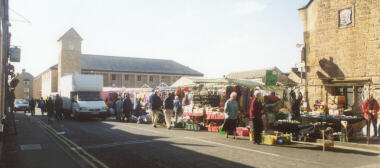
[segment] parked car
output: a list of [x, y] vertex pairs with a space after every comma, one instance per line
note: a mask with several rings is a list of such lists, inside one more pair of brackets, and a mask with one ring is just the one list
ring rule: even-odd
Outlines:
[[29, 111], [29, 101], [22, 99], [16, 99], [14, 105], [15, 107], [15, 111]]

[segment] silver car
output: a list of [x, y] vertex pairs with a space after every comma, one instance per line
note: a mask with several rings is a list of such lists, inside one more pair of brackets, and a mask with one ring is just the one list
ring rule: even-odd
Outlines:
[[15, 111], [28, 111], [29, 109], [29, 101], [22, 99], [16, 99], [14, 105], [15, 107]]

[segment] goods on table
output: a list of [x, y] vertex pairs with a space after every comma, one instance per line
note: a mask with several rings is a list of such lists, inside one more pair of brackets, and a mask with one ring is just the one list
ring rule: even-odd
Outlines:
[[197, 124], [186, 124], [185, 126], [185, 130], [198, 131], [200, 130], [200, 126]]

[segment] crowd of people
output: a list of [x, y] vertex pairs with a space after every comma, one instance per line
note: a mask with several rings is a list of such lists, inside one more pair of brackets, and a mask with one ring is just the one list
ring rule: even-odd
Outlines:
[[61, 97], [57, 94], [54, 100], [53, 99], [52, 97], [48, 97], [46, 100], [41, 97], [41, 98], [37, 100], [32, 98], [33, 99], [29, 99], [29, 111], [33, 117], [35, 114], [35, 110], [37, 104], [37, 108], [39, 108], [41, 112], [41, 115], [44, 116], [45, 114], [46, 113], [48, 117], [49, 121], [53, 118], [56, 118], [57, 121], [62, 120], [64, 119], [62, 107], [63, 102]]

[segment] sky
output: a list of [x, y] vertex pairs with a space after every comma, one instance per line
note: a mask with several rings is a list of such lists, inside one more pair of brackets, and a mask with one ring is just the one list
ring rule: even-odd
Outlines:
[[15, 63], [17, 72], [21, 72], [22, 68], [36, 76], [58, 62], [58, 46], [57, 39], [72, 27], [83, 37], [82, 48], [82, 54], [88, 54], [165, 59], [171, 59], [205, 74], [206, 77], [220, 77], [232, 72], [264, 68], [276, 66], [285, 72], [289, 72], [291, 67], [300, 61], [300, 49], [296, 47], [297, 42], [303, 44], [303, 28], [297, 9], [307, 4], [308, 0], [32, 0], [10, 0], [11, 45], [21, 47], [21, 63]]

